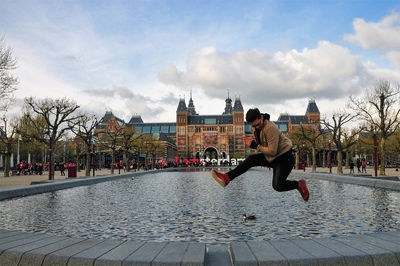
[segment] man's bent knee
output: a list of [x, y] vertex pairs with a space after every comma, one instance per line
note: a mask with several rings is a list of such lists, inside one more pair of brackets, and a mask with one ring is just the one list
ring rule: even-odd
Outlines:
[[273, 189], [278, 192], [283, 192], [287, 190], [283, 184], [273, 184]]

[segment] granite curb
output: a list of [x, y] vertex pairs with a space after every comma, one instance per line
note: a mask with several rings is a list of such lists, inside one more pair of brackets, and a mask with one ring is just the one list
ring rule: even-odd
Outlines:
[[294, 239], [288, 240], [280, 239], [274, 240], [241, 242], [235, 241], [228, 244], [211, 244], [195, 242], [158, 242], [91, 239], [82, 239], [12, 231], [0, 229], [0, 266], [19, 265], [134, 265], [240, 265], [400, 265], [400, 232], [381, 232], [362, 235], [327, 238]]
[[376, 178], [344, 175], [332, 174], [328, 173], [324, 173], [300, 172], [296, 171], [291, 173], [291, 176], [302, 178], [313, 178], [323, 180], [338, 182], [352, 184], [367, 186], [378, 188], [390, 189], [391, 190], [400, 191], [400, 181], [385, 180]]

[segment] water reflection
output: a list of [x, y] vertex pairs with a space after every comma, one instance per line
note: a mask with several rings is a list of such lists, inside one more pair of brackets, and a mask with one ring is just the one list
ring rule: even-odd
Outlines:
[[[153, 240], [157, 241], [172, 240], [200, 241], [209, 242], [228, 242], [234, 240], [255, 240], [303, 238], [331, 236], [380, 231], [399, 230], [400, 212], [398, 207], [400, 202], [399, 193], [366, 187], [316, 180], [308, 180], [311, 193], [310, 202], [303, 202], [297, 191], [278, 193], [271, 188], [272, 172], [266, 170], [262, 172], [256, 171], [248, 172], [223, 189], [211, 178], [208, 172], [173, 172], [147, 175], [89, 186], [76, 188], [0, 202], [0, 228], [48, 233], [67, 236], [103, 238]], [[244, 213], [257, 216], [257, 220], [244, 222], [241, 217]]]

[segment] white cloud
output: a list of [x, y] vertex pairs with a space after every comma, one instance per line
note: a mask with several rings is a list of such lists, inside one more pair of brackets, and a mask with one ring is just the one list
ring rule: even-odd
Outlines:
[[359, 18], [354, 19], [353, 24], [355, 34], [349, 34], [344, 36], [344, 39], [353, 43], [361, 45], [365, 49], [375, 49], [384, 51], [389, 50], [400, 50], [400, 13], [394, 13], [384, 18], [379, 22], [367, 22], [363, 19]]
[[278, 101], [311, 97], [324, 98], [341, 98], [352, 93], [358, 92], [363, 86], [371, 80], [370, 74], [361, 63], [359, 59], [346, 48], [326, 41], [321, 41], [315, 49], [304, 49], [300, 52], [296, 50], [285, 52], [278, 52], [272, 55], [264, 51], [256, 49], [229, 54], [220, 52], [214, 47], [206, 47], [188, 57], [186, 65], [186, 71], [180, 70], [171, 64], [159, 72], [159, 80], [165, 84], [181, 87], [200, 87], [211, 97], [223, 97], [226, 93], [226, 89], [229, 88], [238, 93], [250, 103], [274, 103]]

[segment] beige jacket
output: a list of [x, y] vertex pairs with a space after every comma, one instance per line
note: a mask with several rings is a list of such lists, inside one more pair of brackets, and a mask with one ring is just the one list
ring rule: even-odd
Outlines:
[[[257, 151], [263, 153], [266, 158], [271, 163], [274, 159], [287, 152], [292, 148], [292, 144], [291, 140], [284, 135], [279, 129], [276, 124], [268, 120], [264, 120], [263, 127], [260, 132], [260, 143], [257, 148]], [[256, 133], [252, 127], [252, 129], [254, 134]]]

